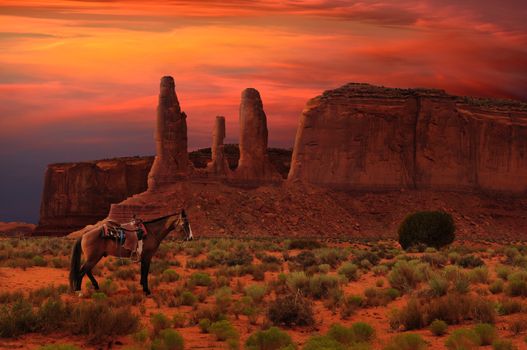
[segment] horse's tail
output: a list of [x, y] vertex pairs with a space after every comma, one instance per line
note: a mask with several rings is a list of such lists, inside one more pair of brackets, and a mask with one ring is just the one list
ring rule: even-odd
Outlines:
[[71, 261], [70, 262], [70, 267], [69, 282], [71, 291], [75, 291], [76, 285], [78, 278], [80, 270], [81, 260], [82, 247], [81, 246], [82, 238], [78, 238], [72, 249]]

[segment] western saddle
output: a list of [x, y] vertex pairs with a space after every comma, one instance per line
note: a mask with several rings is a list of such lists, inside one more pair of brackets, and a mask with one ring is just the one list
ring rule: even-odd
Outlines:
[[103, 238], [111, 239], [116, 241], [125, 249], [130, 251], [130, 258], [134, 261], [139, 261], [141, 258], [143, 243], [143, 239], [147, 236], [147, 231], [141, 219], [137, 219], [135, 215], [131, 222], [121, 224], [115, 221], [109, 220], [104, 223], [101, 229], [101, 234]]

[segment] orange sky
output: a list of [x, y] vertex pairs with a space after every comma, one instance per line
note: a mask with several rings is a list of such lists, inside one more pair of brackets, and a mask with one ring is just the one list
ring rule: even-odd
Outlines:
[[214, 115], [225, 115], [227, 119], [227, 142], [236, 142], [239, 97], [242, 89], [253, 86], [260, 91], [268, 117], [270, 145], [292, 147], [298, 118], [305, 102], [323, 91], [353, 81], [400, 87], [435, 87], [447, 89], [450, 93], [527, 99], [527, 7], [523, 0], [486, 1], [472, 0], [395, 0], [387, 1], [267, 0], [176, 0], [160, 2], [136, 0], [108, 1], [86, 0], [40, 1], [0, 0], [0, 161], [14, 171], [11, 175], [1, 174], [0, 184], [15, 182], [20, 185], [0, 185], [0, 220], [24, 217], [11, 204], [20, 197], [23, 206], [33, 197], [31, 221], [35, 218], [45, 163], [154, 153], [153, 132], [159, 77], [173, 75], [182, 109], [188, 114], [189, 148], [208, 146]]

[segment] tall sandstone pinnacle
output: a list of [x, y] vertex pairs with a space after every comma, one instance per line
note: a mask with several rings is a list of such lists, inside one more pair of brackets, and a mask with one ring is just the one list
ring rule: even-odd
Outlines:
[[227, 177], [230, 173], [229, 165], [225, 154], [224, 145], [224, 140], [226, 135], [225, 118], [224, 116], [217, 116], [215, 120], [214, 127], [212, 133], [212, 147], [211, 145], [212, 160], [207, 164], [207, 168], [208, 172], [216, 176], [221, 177]]
[[239, 142], [240, 154], [239, 164], [234, 174], [234, 178], [239, 181], [245, 181], [252, 183], [275, 181], [279, 181], [281, 177], [272, 165], [269, 160], [267, 152], [268, 136], [267, 122], [261, 98], [259, 92], [253, 88], [246, 88], [241, 95], [241, 101], [239, 113], [239, 118], [240, 138]]
[[175, 90], [174, 78], [167, 76], [161, 78], [159, 100], [157, 111], [157, 129], [155, 134], [156, 146], [156, 156], [148, 177], [148, 186], [149, 190], [155, 190], [165, 185], [171, 184], [186, 177], [189, 171], [189, 161], [187, 147], [187, 135], [186, 114], [182, 112], [179, 103]]
[[428, 189], [446, 191], [501, 193], [516, 195], [527, 195], [527, 104], [517, 101], [484, 99], [452, 96], [441, 90], [423, 89], [398, 89], [351, 83], [309, 100], [300, 118], [288, 179], [337, 188], [360, 190]]

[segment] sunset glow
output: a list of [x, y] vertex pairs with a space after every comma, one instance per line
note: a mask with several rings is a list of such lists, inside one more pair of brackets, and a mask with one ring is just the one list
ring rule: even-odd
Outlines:
[[[230, 0], [179, 0], [159, 2], [136, 0], [0, 1], [0, 159], [9, 171], [2, 171], [1, 195], [14, 198], [0, 207], [0, 221], [19, 220], [36, 221], [41, 183], [46, 163], [84, 160], [118, 156], [154, 154], [153, 130], [160, 76], [173, 75], [182, 109], [188, 114], [189, 148], [208, 147], [214, 116], [225, 115], [227, 122], [227, 142], [237, 142], [237, 113], [241, 90], [252, 86], [260, 91], [268, 118], [270, 146], [292, 147], [298, 118], [306, 101], [326, 90], [351, 82], [363, 82], [394, 87], [436, 87], [455, 94], [527, 99], [527, 9], [524, 0], [489, 1], [417, 0], [375, 1], [318, 0], [254, 1]], [[20, 205], [28, 209], [18, 215]]]

